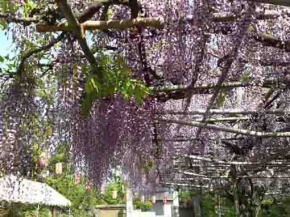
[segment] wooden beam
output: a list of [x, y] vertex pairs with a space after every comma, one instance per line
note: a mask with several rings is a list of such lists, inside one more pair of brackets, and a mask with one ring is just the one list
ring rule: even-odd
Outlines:
[[248, 166], [257, 166], [261, 165], [270, 166], [276, 166], [285, 165], [289, 166], [290, 164], [288, 163], [287, 165], [285, 162], [281, 161], [271, 161], [267, 163], [264, 162], [260, 163], [262, 162], [238, 161], [225, 161], [219, 160], [212, 158], [199, 156], [193, 155], [184, 155], [183, 157], [192, 159], [193, 160], [197, 160], [202, 161], [219, 164], [226, 165], [230, 165], [243, 166], [241, 165]]
[[284, 84], [289, 85], [290, 81], [285, 79], [270, 79], [272, 80], [267, 80], [262, 84], [256, 84], [252, 82], [238, 82], [240, 81], [232, 82], [227, 82], [220, 84], [222, 85], [216, 84], [203, 84], [196, 86], [192, 87], [187, 85], [174, 85], [166, 86], [154, 87], [150, 87], [150, 88], [152, 95], [157, 97], [161, 100], [165, 101], [171, 99], [182, 99], [186, 98], [191, 94], [212, 94], [214, 90], [214, 89], [218, 88], [229, 89], [239, 87], [243, 87], [260, 86], [265, 88], [278, 87], [279, 87], [280, 84]]
[[[210, 114], [215, 115], [249, 115], [261, 114], [266, 114], [285, 115], [290, 114], [290, 110], [252, 110], [232, 109], [211, 109], [209, 112]], [[195, 110], [189, 111], [188, 112], [172, 110], [166, 110], [158, 113], [156, 114], [167, 115], [201, 115], [205, 113], [205, 110], [203, 109], [199, 109]]]
[[[131, 19], [110, 20], [106, 21], [94, 21], [90, 20], [82, 23], [82, 28], [85, 30], [93, 30], [116, 29], [120, 29], [120, 30], [129, 28], [137, 26], [149, 27], [158, 28], [162, 28], [164, 25], [164, 19], [161, 17], [157, 17], [143, 18], [137, 17], [139, 18]], [[38, 23], [36, 26], [36, 30], [39, 32], [44, 32], [67, 31], [72, 31], [72, 27], [67, 23], [63, 23], [56, 25], [51, 25]], [[235, 21], [238, 17], [231, 13], [214, 13], [212, 20], [214, 22], [230, 22]], [[279, 17], [282, 13], [274, 12], [268, 12], [266, 13], [261, 13], [256, 17], [261, 20], [268, 19], [273, 19]], [[29, 22], [33, 21], [37, 23], [39, 21], [32, 18], [33, 19], [14, 18], [15, 21], [22, 20]], [[194, 18], [190, 16], [184, 17], [184, 22], [191, 22]], [[3, 14], [3, 17], [7, 17], [8, 15]], [[1, 19], [1, 12], [0, 17]]]
[[[87, 21], [81, 24], [80, 25], [83, 30], [95, 30], [114, 29], [120, 29], [120, 30], [129, 28], [137, 26], [148, 27], [158, 28], [162, 28], [164, 23], [163, 19], [159, 17], [155, 17], [157, 18], [147, 18], [125, 19], [118, 20], [98, 21]], [[47, 32], [66, 31], [72, 31], [75, 27], [75, 25], [70, 25], [67, 23], [62, 23], [58, 25], [37, 24], [35, 29], [39, 32]]]
[[273, 4], [274, 5], [283, 6], [290, 7], [290, 1], [288, 0], [243, 0], [245, 1], [249, 1], [257, 3]]
[[211, 83], [207, 84], [203, 84], [196, 86], [192, 87], [185, 85], [173, 85], [169, 86], [151, 87], [151, 90], [155, 92], [161, 92], [180, 91], [184, 90], [193, 91], [194, 93], [201, 94], [208, 94], [210, 89], [223, 88], [231, 88], [242, 87], [257, 86], [261, 86], [265, 88], [269, 88], [276, 85], [277, 86], [282, 83], [285, 84], [289, 84], [289, 81], [284, 79], [275, 79], [270, 80], [266, 80], [262, 85], [259, 85], [249, 81], [250, 82], [233, 81], [235, 82], [225, 82], [221, 84], [220, 85]]
[[290, 132], [269, 132], [255, 131], [243, 129], [239, 129], [227, 127], [219, 126], [211, 124], [204, 125], [203, 123], [194, 121], [188, 122], [190, 121], [177, 120], [171, 119], [157, 118], [156, 120], [160, 122], [170, 123], [183, 125], [195, 127], [202, 127], [207, 129], [220, 131], [225, 132], [238, 134], [250, 136], [259, 137], [290, 137]]
[[[0, 12], [0, 19], [2, 19], [8, 22], [20, 23], [24, 25], [39, 24], [38, 28], [46, 28], [42, 26], [48, 26], [46, 25], [40, 25], [41, 22], [42, 21], [34, 17], [28, 18], [19, 16], [14, 13], [6, 13]], [[215, 22], [231, 22], [236, 20], [236, 19], [240, 17], [236, 15], [235, 14], [222, 12], [223, 13], [214, 13], [213, 16], [212, 21]], [[282, 15], [283, 14], [279, 11], [268, 10], [264, 11], [258, 11], [257, 19], [260, 20], [274, 19]], [[85, 11], [84, 14], [82, 14], [78, 17], [77, 18], [80, 23], [84, 23], [85, 21], [89, 21], [84, 17]], [[190, 22], [194, 19], [193, 18], [192, 16], [188, 16], [184, 18], [185, 23], [186, 22]], [[105, 4], [110, 1], [104, 1], [101, 3], [99, 3], [99, 8], [104, 4]], [[59, 28], [66, 28], [64, 27], [57, 27], [56, 30], [58, 31], [63, 31], [61, 30], [57, 30]], [[289, 16], [289, 12], [285, 12], [283, 13]], [[56, 28], [51, 26], [50, 27], [46, 27], [49, 28]], [[162, 24], [165, 23], [161, 19]], [[59, 24], [64, 26], [67, 24]], [[103, 24], [99, 23], [101, 24], [97, 24], [102, 26]]]
[[34, 23], [38, 23], [39, 21], [38, 19], [34, 18], [26, 18], [15, 16], [15, 15], [10, 13], [6, 13], [0, 12], [0, 19], [3, 19], [9, 23], [9, 22], [13, 22], [18, 23], [25, 25], [29, 25]]
[[211, 186], [205, 185], [196, 185], [185, 183], [178, 183], [170, 182], [172, 183], [168, 182], [164, 182], [166, 183], [160, 183], [164, 185], [177, 186], [189, 187], [198, 188], [208, 188]]
[[[263, 34], [258, 34], [252, 37], [255, 39], [255, 40], [261, 43], [265, 46], [276, 47], [274, 48], [282, 49], [288, 52], [290, 51], [290, 40], [282, 40], [272, 36], [271, 35], [262, 33]], [[289, 1], [290, 3], [290, 0]]]

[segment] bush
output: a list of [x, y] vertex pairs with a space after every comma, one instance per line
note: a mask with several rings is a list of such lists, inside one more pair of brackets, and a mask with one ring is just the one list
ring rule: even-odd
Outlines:
[[135, 199], [134, 202], [133, 200], [134, 206], [136, 209], [141, 209], [143, 211], [147, 211], [151, 210], [151, 209], [153, 205], [151, 201], [147, 201], [143, 202], [138, 198], [139, 199]]

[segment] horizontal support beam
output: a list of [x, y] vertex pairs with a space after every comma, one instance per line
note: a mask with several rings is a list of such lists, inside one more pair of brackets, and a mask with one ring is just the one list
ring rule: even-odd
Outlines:
[[[136, 26], [150, 27], [157, 28], [162, 28], [165, 23], [163, 18], [159, 17], [153, 17], [149, 18], [145, 18], [125, 19], [116, 20], [100, 21], [87, 21], [81, 24], [84, 30], [94, 30], [115, 29], [125, 29], [130, 28]], [[72, 27], [66, 23], [62, 23], [58, 25], [38, 24], [36, 26], [36, 30], [39, 32], [44, 32], [67, 31], [72, 31]], [[234, 21], [238, 18], [236, 15], [225, 13], [215, 13], [213, 16], [213, 22], [225, 22]], [[281, 14], [271, 12], [273, 13], [267, 13], [258, 15], [258, 19], [267, 19], [276, 18]], [[194, 19], [189, 16], [184, 18], [184, 22], [189, 22]]]
[[[0, 12], [0, 19], [4, 19], [8, 22], [12, 22], [19, 23], [26, 25], [30, 25], [36, 23], [40, 24], [41, 20], [38, 19], [33, 17], [31, 18], [22, 17], [18, 16], [13, 13], [6, 13]], [[235, 14], [222, 12], [223, 13], [214, 13], [212, 19], [213, 22], [231, 22], [236, 20], [236, 19], [240, 17], [236, 15]], [[261, 20], [274, 19], [282, 15], [281, 11], [267, 10], [265, 11], [258, 11], [257, 19]], [[188, 16], [184, 18], [184, 22], [189, 22], [193, 20], [193, 16]], [[81, 17], [78, 17], [79, 22], [82, 23], [86, 21], [84, 20], [83, 22]], [[290, 14], [286, 12], [282, 13], [290, 16]], [[162, 24], [164, 23], [162, 20]]]
[[[239, 16], [231, 13], [227, 13], [223, 12], [224, 13], [214, 13], [212, 18], [213, 22], [232, 22], [241, 17]], [[280, 11], [266, 10], [267, 11], [256, 12], [258, 13], [256, 17], [259, 20], [265, 20], [278, 18], [282, 14]], [[290, 14], [288, 13], [284, 12], [288, 15]], [[186, 19], [190, 20], [189, 18]]]
[[205, 125], [204, 123], [193, 121], [189, 122], [187, 121], [179, 120], [167, 119], [159, 118], [155, 120], [157, 120], [160, 122], [168, 123], [177, 124], [195, 127], [199, 127], [207, 129], [221, 131], [225, 132], [238, 134], [250, 136], [259, 137], [290, 137], [290, 132], [263, 132], [248, 130], [242, 129], [238, 129], [227, 127], [219, 126], [211, 124], [209, 124]]
[[[202, 177], [198, 176], [195, 178], [188, 178], [182, 179], [179, 181], [192, 181], [202, 179], [231, 179], [231, 177], [221, 176], [209, 176], [203, 175]], [[242, 178], [259, 179], [281, 179], [279, 178], [284, 179], [290, 179], [290, 176], [267, 176], [269, 177], [265, 176], [237, 176], [237, 178]], [[194, 174], [189, 174], [191, 173], [184, 172], [184, 174], [191, 175], [194, 177], [195, 177]]]
[[283, 79], [279, 79], [281, 80], [267, 80], [261, 85], [256, 84], [252, 82], [242, 82], [238, 81], [232, 82], [225, 82], [220, 85], [210, 83], [208, 84], [202, 84], [198, 86], [192, 87], [184, 85], [176, 85], [166, 86], [156, 87], [152, 87], [151, 90], [155, 92], [164, 92], [175, 91], [190, 90], [198, 94], [202, 94], [211, 93], [207, 90], [211, 89], [222, 88], [233, 88], [242, 87], [257, 86], [261, 86], [267, 88], [269, 88], [276, 85], [276, 86], [282, 83], [285, 84], [289, 84], [290, 82], [290, 81]]
[[[152, 18], [147, 18], [125, 19], [116, 20], [100, 21], [87, 21], [81, 24], [84, 30], [94, 30], [115, 29], [125, 29], [130, 28], [136, 26], [150, 27], [157, 28], [162, 28], [165, 23], [163, 18], [159, 17], [150, 17]], [[66, 23], [62, 23], [58, 25], [38, 24], [36, 26], [36, 30], [39, 32], [44, 32], [67, 31], [72, 31], [72, 27]], [[225, 13], [215, 13], [213, 16], [213, 22], [227, 22], [234, 21], [238, 18], [236, 15]], [[260, 19], [266, 19], [277, 18], [279, 15], [279, 13], [268, 13], [264, 14], [261, 14], [257, 17]], [[184, 22], [189, 22], [194, 19], [189, 16], [184, 18]], [[15, 21], [20, 20], [18, 17]]]
[[201, 174], [199, 174], [187, 171], [180, 171], [178, 172], [186, 175], [188, 175], [202, 178], [206, 178], [208, 176]]
[[[147, 27], [162, 28], [164, 21], [162, 18], [158, 17], [154, 18], [147, 18], [125, 19], [118, 20], [98, 21], [87, 21], [81, 24], [80, 23], [81, 27], [84, 31], [87, 30], [94, 30], [115, 29], [124, 29], [133, 27], [138, 26]], [[72, 31], [73, 27], [67, 23], [62, 23], [58, 25], [37, 24], [35, 29], [39, 32], [46, 32], [67, 31]]]
[[[280, 161], [272, 161], [268, 163], [262, 162], [264, 163], [256, 162], [250, 162], [234, 161], [226, 162], [228, 161], [223, 161], [211, 158], [204, 157], [193, 155], [184, 155], [184, 157], [189, 158], [193, 160], [197, 160], [202, 161], [214, 163], [226, 165], [237, 165], [235, 166], [247, 165], [251, 166], [252, 165], [257, 166], [262, 164], [265, 165], [270, 166], [281, 165], [285, 165], [285, 163], [286, 162]], [[286, 164], [288, 167], [290, 164]]]
[[252, 37], [255, 39], [255, 40], [261, 43], [265, 46], [274, 47], [280, 49], [282, 49], [288, 52], [290, 51], [290, 40], [284, 41], [270, 35], [262, 33], [263, 34], [258, 34]]
[[[200, 138], [192, 137], [194, 138], [182, 137], [180, 138], [164, 139], [159, 138], [158, 140], [164, 142], [185, 142], [200, 141]], [[221, 141], [230, 141], [237, 140], [241, 140], [244, 138], [240, 137], [242, 138], [235, 138], [221, 139]], [[218, 139], [213, 138], [213, 139], [210, 138], [206, 140], [211, 141], [215, 141]]]
[[243, 0], [245, 1], [249, 1], [257, 3], [273, 4], [274, 5], [283, 6], [290, 7], [290, 1], [288, 0]]
[[[209, 114], [214, 115], [247, 115], [264, 114], [284, 115], [286, 115], [290, 114], [290, 110], [250, 110], [232, 109], [211, 109], [210, 111], [209, 109]], [[206, 111], [203, 109], [198, 109], [200, 110], [187, 111], [189, 112], [170, 110], [166, 110], [158, 113], [156, 114], [167, 115], [201, 115], [205, 114]]]
[[[158, 28], [162, 28], [165, 23], [163, 18], [159, 17], [152, 17], [150, 18], [122, 19], [120, 20], [96, 21], [89, 20], [81, 24], [81, 28], [83, 31], [90, 30], [119, 29], [121, 30], [137, 26], [149, 27]], [[45, 32], [68, 31], [72, 31], [74, 27], [70, 25], [66, 22], [55, 25], [51, 25], [40, 23], [41, 21], [37, 19], [33, 18], [25, 18], [19, 17], [13, 14], [5, 13], [0, 13], [0, 17], [8, 22], [22, 23], [24, 25], [28, 25], [36, 23], [36, 30], [39, 32]], [[280, 49], [285, 49], [286, 51], [290, 51], [290, 41], [283, 41], [277, 38], [272, 37], [265, 34], [259, 34], [253, 38], [262, 43], [266, 46], [271, 46], [276, 47]], [[236, 15], [225, 13], [215, 13], [212, 19], [213, 22], [225, 22], [234, 21], [238, 18]], [[270, 13], [261, 13], [256, 17], [259, 19], [266, 19], [277, 18], [281, 14], [272, 12]], [[184, 18], [184, 22], [190, 22], [193, 18], [189, 16]], [[289, 15], [289, 13], [286, 14]]]
[[[242, 165], [240, 164], [233, 164], [233, 162], [228, 162], [214, 159], [210, 158], [203, 157], [199, 156], [191, 155], [187, 155], [183, 156], [194, 160], [198, 160], [206, 162], [210, 162], [219, 164], [230, 165]], [[240, 162], [244, 165], [243, 163], [245, 162]]]
[[225, 82], [220, 85], [216, 84], [203, 84], [196, 86], [193, 87], [185, 85], [174, 85], [166, 86], [154, 87], [150, 87], [152, 94], [160, 99], [165, 101], [170, 99], [174, 99], [175, 100], [187, 98], [190, 94], [213, 94], [214, 90], [218, 88], [229, 89], [241, 87], [251, 87], [258, 86], [266, 88], [277, 87], [282, 84], [285, 85], [289, 85], [290, 81], [285, 79], [274, 79], [272, 80], [267, 80], [262, 84], [258, 84], [251, 82], [242, 82], [238, 81], [234, 82]]
[[230, 117], [216, 118], [212, 118], [206, 119], [204, 122], [203, 119], [199, 118], [200, 119], [194, 119], [194, 121], [201, 122], [203, 121], [203, 123], [208, 123], [223, 122], [232, 122], [245, 120], [249, 120], [251, 118], [249, 117], [243, 116], [245, 117]]
[[209, 188], [209, 187], [208, 185], [202, 186], [204, 185], [196, 185], [184, 183], [174, 183], [167, 182], [163, 183], [160, 184], [164, 185], [177, 186], [189, 187], [198, 188]]
[[16, 16], [13, 14], [0, 12], [0, 19], [3, 19], [7, 21], [8, 23], [11, 22], [19, 23], [25, 25], [29, 25], [34, 23], [38, 23], [39, 21], [38, 19], [32, 18], [24, 18]]

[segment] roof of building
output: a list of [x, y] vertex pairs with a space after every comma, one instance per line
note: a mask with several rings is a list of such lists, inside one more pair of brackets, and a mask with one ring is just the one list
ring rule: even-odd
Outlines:
[[8, 175], [0, 179], [0, 201], [14, 202], [18, 203], [33, 204], [41, 204], [49, 206], [63, 206], [61, 207], [71, 206], [71, 202], [67, 199], [64, 196], [48, 185], [44, 183], [33, 181], [26, 179], [17, 177], [13, 175]]

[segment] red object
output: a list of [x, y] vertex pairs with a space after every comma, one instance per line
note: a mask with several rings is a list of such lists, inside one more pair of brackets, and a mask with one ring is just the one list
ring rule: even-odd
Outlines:
[[85, 190], [90, 190], [91, 188], [90, 184], [88, 182], [85, 187], [87, 189]]
[[163, 198], [163, 203], [166, 204], [168, 200], [168, 198], [169, 197], [165, 196]]

